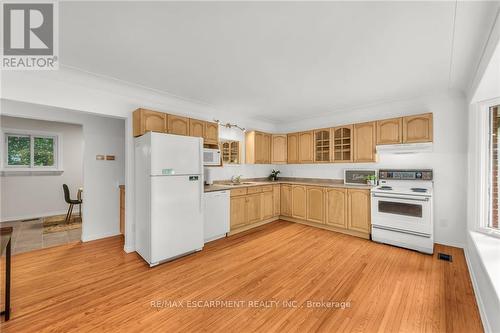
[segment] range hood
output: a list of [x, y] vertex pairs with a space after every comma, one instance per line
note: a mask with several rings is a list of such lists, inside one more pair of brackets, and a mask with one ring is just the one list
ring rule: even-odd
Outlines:
[[376, 148], [377, 153], [384, 154], [405, 154], [424, 153], [428, 153], [433, 151], [433, 142], [426, 142], [424, 143], [414, 143], [404, 144], [382, 145], [377, 145]]

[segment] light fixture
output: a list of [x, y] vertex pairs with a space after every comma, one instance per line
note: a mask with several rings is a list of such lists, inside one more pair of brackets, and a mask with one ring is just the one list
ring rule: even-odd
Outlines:
[[240, 126], [236, 124], [232, 124], [228, 122], [227, 123], [223, 123], [219, 120], [218, 119], [214, 119], [214, 123], [215, 122], [221, 126], [222, 126], [226, 128], [237, 128], [244, 132], [245, 132], [246, 129], [241, 127]]

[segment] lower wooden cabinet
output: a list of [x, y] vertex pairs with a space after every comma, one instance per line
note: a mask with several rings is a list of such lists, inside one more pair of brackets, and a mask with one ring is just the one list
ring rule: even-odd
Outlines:
[[306, 219], [306, 186], [300, 185], [292, 185], [292, 217], [300, 219]]
[[247, 209], [247, 205], [246, 203], [247, 199], [245, 195], [241, 196], [231, 197], [230, 202], [230, 226], [231, 230], [236, 229], [245, 225], [247, 220], [246, 215]]
[[325, 215], [324, 192], [324, 188], [320, 187], [309, 187], [309, 185], [306, 189], [306, 216], [308, 221], [322, 224], [325, 223]]
[[326, 197], [326, 224], [329, 225], [340, 228], [347, 228], [347, 189], [328, 188], [325, 195]]
[[261, 195], [261, 219], [264, 220], [272, 218], [274, 214], [274, 208], [273, 191], [269, 191], [267, 192], [263, 192]]
[[247, 196], [247, 204], [246, 208], [247, 214], [247, 223], [249, 224], [259, 222], [261, 219], [261, 194], [259, 193], [255, 193], [257, 194], [252, 194]]
[[273, 188], [273, 216], [279, 216], [280, 214], [281, 208], [280, 210], [281, 202], [281, 196], [280, 185], [274, 185]]
[[284, 184], [280, 186], [280, 215], [287, 216], [291, 216], [292, 214], [292, 189], [291, 185], [288, 185]]
[[361, 189], [347, 189], [348, 197], [348, 229], [365, 233], [369, 233], [371, 228], [370, 191]]

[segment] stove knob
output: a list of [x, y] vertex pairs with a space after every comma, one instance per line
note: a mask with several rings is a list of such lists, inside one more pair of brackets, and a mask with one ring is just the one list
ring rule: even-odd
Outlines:
[[421, 179], [422, 177], [422, 173], [421, 172], [417, 172], [415, 175], [417, 179]]

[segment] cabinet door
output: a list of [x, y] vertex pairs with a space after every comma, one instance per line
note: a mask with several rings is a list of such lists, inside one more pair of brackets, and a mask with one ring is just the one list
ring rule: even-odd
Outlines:
[[292, 214], [292, 189], [290, 185], [281, 185], [280, 194], [280, 215], [287, 216], [291, 216]]
[[288, 134], [287, 137], [287, 160], [289, 164], [294, 164], [299, 163], [298, 148], [298, 135], [299, 134], [296, 133], [292, 134]]
[[269, 219], [273, 217], [274, 207], [273, 195], [273, 191], [269, 191], [271, 192], [265, 192], [261, 193], [261, 220], [265, 220]]
[[269, 134], [263, 133], [262, 138], [262, 147], [261, 145], [262, 153], [262, 163], [266, 164], [270, 164], [271, 162], [271, 135]]
[[247, 206], [246, 204], [247, 210], [247, 221], [245, 221], [249, 224], [255, 223], [260, 221], [261, 219], [261, 193], [258, 193], [249, 195], [246, 196], [247, 200]]
[[354, 124], [354, 162], [376, 162], [375, 144], [376, 145], [376, 122], [367, 122], [367, 123]]
[[306, 189], [306, 202], [307, 206], [306, 210], [307, 216], [307, 220], [312, 222], [319, 223], [325, 223], [324, 198], [324, 189], [320, 187], [309, 187], [309, 185]]
[[348, 229], [357, 231], [361, 232], [370, 233], [371, 225], [370, 195], [370, 190], [352, 189], [348, 189]]
[[326, 190], [326, 224], [337, 227], [342, 228], [347, 228], [347, 189], [339, 189], [331, 188]]
[[264, 134], [260, 132], [255, 132], [254, 137], [254, 146], [255, 152], [254, 150], [255, 159], [255, 163], [259, 164], [263, 164], [265, 159], [265, 155], [263, 151], [264, 141]]
[[133, 114], [133, 135], [136, 137], [144, 134], [150, 131], [155, 132], [166, 133], [166, 114], [161, 112], [154, 111], [143, 109], [137, 109]]
[[205, 124], [205, 122], [200, 120], [194, 119], [189, 119], [189, 135], [192, 136], [196, 137], [200, 137], [204, 138]]
[[246, 214], [246, 209], [247, 205], [246, 200], [246, 196], [238, 196], [230, 198], [230, 225], [231, 231], [246, 224], [247, 219]]
[[394, 119], [389, 119], [377, 121], [377, 145], [394, 144], [398, 144], [402, 143], [402, 138], [403, 128], [402, 124], [403, 120], [402, 118], [392, 118]]
[[403, 143], [433, 142], [433, 113], [429, 113], [425, 114], [405, 117], [403, 119]]
[[219, 125], [217, 123], [209, 122], [204, 122], [204, 127], [205, 125], [204, 132], [204, 143], [209, 144], [218, 144], [219, 139], [218, 132]]
[[272, 159], [271, 159], [273, 164], [283, 164], [287, 163], [287, 136], [285, 135], [272, 135]]
[[183, 135], [189, 135], [189, 119], [190, 118], [173, 115], [169, 115], [167, 116], [168, 128], [168, 133], [170, 134]]
[[292, 216], [296, 218], [302, 219], [306, 219], [306, 187], [301, 185], [292, 185]]
[[273, 188], [273, 216], [279, 216], [280, 214], [280, 204], [281, 200], [280, 195], [281, 191], [280, 189], [280, 185], [274, 185]]
[[332, 130], [332, 145], [333, 151], [332, 158], [333, 162], [345, 163], [346, 162], [353, 162], [353, 125], [348, 125], [346, 126], [337, 127]]
[[309, 132], [305, 132], [299, 133], [299, 162], [302, 163], [312, 163], [314, 159], [313, 150], [313, 131], [307, 131]]
[[331, 162], [331, 129], [323, 129], [321, 130], [314, 130], [314, 162], [318, 163]]

